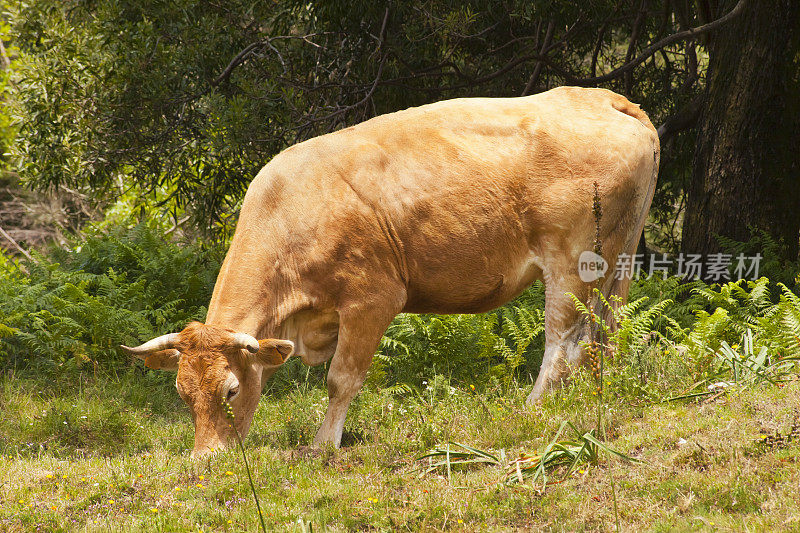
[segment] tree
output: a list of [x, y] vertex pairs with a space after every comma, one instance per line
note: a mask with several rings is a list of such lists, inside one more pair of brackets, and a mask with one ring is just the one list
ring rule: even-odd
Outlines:
[[[608, 87], [641, 103], [658, 125], [662, 141], [662, 171], [651, 215], [654, 223], [648, 236], [656, 245], [674, 250], [679, 246], [675, 230], [690, 184], [707, 171], [691, 173], [696, 124], [706, 102], [707, 48], [715, 46], [716, 59], [725, 55], [718, 33], [741, 17], [751, 0], [721, 2], [677, 0], [504, 1], [480, 0], [453, 3], [442, 0], [317, 2], [281, 0], [265, 4], [235, 0], [223, 3], [191, 0], [169, 3], [122, 0], [23, 0], [11, 16], [24, 60], [16, 70], [15, 109], [20, 131], [15, 147], [20, 174], [33, 187], [91, 187], [95, 193], [135, 190], [143, 204], [186, 207], [203, 227], [228, 221], [253, 174], [278, 151], [291, 144], [384, 113], [445, 98], [464, 96], [507, 96], [536, 93], [563, 84]], [[731, 206], [713, 204], [714, 210], [727, 210]], [[709, 128], [710, 111], [702, 115]]]
[[[709, 254], [721, 250], [717, 235], [740, 241], [748, 241], [754, 229], [762, 230], [783, 241], [787, 258], [796, 258], [800, 233], [800, 161], [797, 156], [800, 145], [800, 30], [800, 4], [792, 0], [749, 2], [744, 14], [711, 36], [708, 48], [710, 58], [709, 71], [698, 135], [683, 234], [683, 249], [688, 252]], [[733, 1], [720, 2], [721, 10]]]
[[[10, 28], [6, 20], [0, 17], [0, 101], [5, 108], [8, 97], [8, 81], [13, 62], [12, 58], [15, 56], [15, 50], [8, 50]], [[0, 172], [6, 171], [9, 148], [14, 136], [14, 132], [7, 113], [0, 113]], [[4, 6], [5, 2], [3, 1], [0, 6]]]

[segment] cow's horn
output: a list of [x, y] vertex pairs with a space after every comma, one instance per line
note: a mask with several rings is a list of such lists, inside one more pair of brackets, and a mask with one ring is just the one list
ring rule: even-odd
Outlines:
[[178, 343], [179, 337], [177, 333], [171, 333], [154, 338], [139, 346], [135, 347], [129, 347], [122, 345], [121, 348], [132, 355], [145, 355], [162, 350], [172, 348]]
[[234, 333], [233, 337], [234, 345], [239, 348], [246, 349], [250, 352], [256, 354], [259, 350], [259, 342], [255, 338], [250, 335], [243, 333]]

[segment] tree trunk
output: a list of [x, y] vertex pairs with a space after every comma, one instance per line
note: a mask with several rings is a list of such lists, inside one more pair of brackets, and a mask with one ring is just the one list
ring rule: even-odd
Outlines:
[[[800, 3], [796, 0], [751, 0], [745, 12], [712, 35], [708, 47], [710, 57], [705, 107], [701, 115], [683, 231], [683, 252], [707, 254], [721, 251], [715, 234], [739, 241], [749, 241], [754, 227], [784, 241], [786, 258], [797, 258], [800, 227], [800, 107], [798, 88], [798, 22], [800, 18]], [[735, 4], [735, 0], [720, 1], [720, 12], [727, 12]]]

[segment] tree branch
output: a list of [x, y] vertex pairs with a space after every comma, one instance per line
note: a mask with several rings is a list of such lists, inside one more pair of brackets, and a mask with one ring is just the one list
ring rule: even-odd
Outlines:
[[750, 0], [740, 0], [737, 4], [729, 13], [712, 22], [665, 37], [647, 48], [637, 57], [633, 60], [604, 75], [587, 78], [579, 78], [571, 74], [564, 69], [551, 64], [552, 68], [569, 82], [577, 85], [588, 86], [614, 80], [641, 64], [661, 49], [674, 43], [689, 39], [695, 39], [699, 36], [715, 30], [724, 25], [741, 14]]
[[[368, 102], [374, 93], [380, 83], [383, 71], [388, 55], [383, 52], [376, 76], [367, 93], [363, 98], [354, 104], [343, 107], [324, 116], [310, 119], [296, 129], [302, 130], [315, 123], [322, 122], [338, 117]], [[390, 11], [388, 6], [385, 11], [378, 39], [378, 43], [375, 52], [382, 52], [385, 40], [387, 24]]]
[[[736, 6], [726, 15], [710, 23], [695, 28], [691, 28], [666, 37], [645, 49], [638, 57], [607, 74], [585, 78], [580, 78], [565, 69], [551, 59], [547, 54], [533, 53], [520, 56], [512, 59], [496, 71], [482, 76], [471, 78], [459, 72], [454, 73], [465, 80], [462, 83], [432, 88], [419, 88], [403, 84], [399, 82], [413, 79], [419, 76], [405, 76], [394, 79], [380, 80], [380, 85], [390, 85], [401, 86], [409, 90], [432, 91], [440, 93], [472, 87], [495, 79], [505, 74], [525, 62], [535, 60], [542, 63], [564, 78], [570, 84], [581, 86], [592, 86], [604, 82], [615, 80], [645, 61], [663, 48], [682, 40], [695, 39], [699, 36], [715, 30], [741, 14], [750, 0], [739, 0]], [[564, 41], [562, 40], [547, 47], [548, 52]], [[430, 76], [443, 76], [445, 73], [431, 73]], [[442, 64], [436, 66], [449, 66], [453, 69], [453, 65]]]
[[604, 39], [605, 34], [611, 21], [607, 20], [601, 27], [599, 31], [594, 50], [592, 57], [591, 66], [590, 72], [592, 77], [596, 76], [596, 70], [598, 58], [601, 50]]
[[263, 46], [265, 43], [261, 41], [249, 45], [238, 54], [234, 58], [217, 78], [210, 83], [214, 88], [224, 81], [227, 80], [234, 69], [245, 61], [248, 56], [257, 48]]
[[[648, 13], [647, 8], [647, 0], [642, 0], [642, 1], [633, 25], [629, 44], [625, 59], [626, 63], [630, 62], [634, 56], [635, 48], [640, 36], [642, 28]], [[624, 87], [627, 94], [631, 94], [633, 83], [632, 70], [625, 73]]]
[[32, 256], [23, 248], [19, 245], [15, 239], [10, 235], [0, 226], [0, 234], [7, 240], [21, 253], [31, 262], [36, 263]]
[[673, 137], [678, 133], [694, 126], [699, 118], [703, 105], [705, 99], [701, 96], [697, 96], [678, 111], [669, 117], [656, 129], [659, 136], [660, 143], [664, 145]]
[[2, 64], [3, 69], [7, 69], [11, 66], [11, 62], [8, 56], [4, 45], [1, 38], [0, 40], [0, 61]]
[[[537, 61], [534, 67], [534, 69], [528, 82], [520, 96], [525, 96], [530, 93], [530, 92], [538, 80], [542, 70], [543, 64], [541, 61]], [[540, 55], [545, 55], [545, 52], [551, 44], [556, 21], [552, 18], [549, 23], [543, 43], [540, 49]]]
[[272, 40], [287, 39], [299, 39], [317, 48], [321, 47], [308, 38], [321, 34], [314, 33], [301, 36], [283, 36], [269, 37], [257, 42], [252, 43], [246, 47], [234, 57], [220, 75], [210, 83], [213, 88], [228, 79], [233, 70], [240, 65], [253, 53], [259, 48], [264, 46], [268, 47], [275, 52], [285, 71], [286, 67], [285, 62], [279, 51], [272, 44]]

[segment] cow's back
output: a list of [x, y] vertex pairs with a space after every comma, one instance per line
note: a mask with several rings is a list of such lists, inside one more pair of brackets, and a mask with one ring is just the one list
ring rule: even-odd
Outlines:
[[530, 97], [456, 99], [384, 115], [346, 129], [303, 142], [282, 152], [262, 170], [249, 189], [231, 250], [240, 243], [258, 241], [269, 264], [289, 254], [299, 276], [314, 280], [305, 290], [324, 291], [326, 286], [341, 288], [341, 282], [383, 268], [407, 286], [407, 311], [472, 312], [499, 306], [542, 275], [542, 258], [559, 250], [590, 247], [594, 233], [591, 210], [594, 182], [599, 186], [609, 226], [627, 221], [629, 201], [643, 194], [645, 166], [650, 173], [654, 150], [658, 150], [657, 134], [644, 113], [620, 95], [601, 89], [560, 88]]

